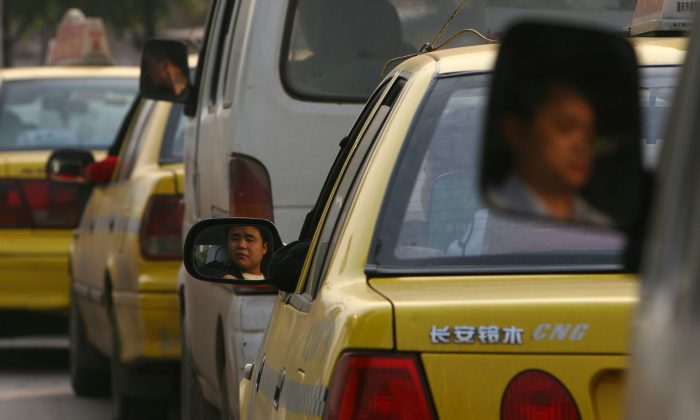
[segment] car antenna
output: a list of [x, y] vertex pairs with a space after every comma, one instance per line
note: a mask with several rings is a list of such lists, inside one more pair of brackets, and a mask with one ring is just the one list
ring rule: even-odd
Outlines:
[[444, 33], [447, 29], [450, 24], [461, 10], [468, 0], [461, 0], [463, 1], [459, 4], [446, 21], [440, 30], [433, 39], [433, 40], [424, 44], [419, 51], [419, 53], [428, 52], [435, 50], [435, 44]]
[[432, 41], [425, 43], [418, 52], [394, 58], [386, 62], [381, 71], [380, 78], [384, 78], [388, 68], [392, 63], [399, 62], [426, 52], [430, 52], [441, 48], [463, 33], [474, 33], [483, 40], [489, 43], [494, 43], [495, 41], [484, 36], [474, 29], [467, 29], [460, 31], [453, 35], [445, 42], [435, 47], [435, 45], [454, 19], [459, 13], [468, 0], [463, 0], [455, 9], [443, 25]]

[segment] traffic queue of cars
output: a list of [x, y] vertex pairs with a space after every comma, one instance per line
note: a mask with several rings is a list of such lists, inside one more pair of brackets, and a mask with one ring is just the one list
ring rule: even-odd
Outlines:
[[[635, 256], [644, 233], [646, 170], [653, 172], [686, 46], [685, 38], [634, 38], [631, 43], [619, 33], [546, 24], [521, 24], [503, 38], [503, 47], [482, 36], [473, 47], [443, 48], [430, 44], [392, 69], [383, 63], [421, 47], [408, 36], [451, 9], [436, 12], [425, 5], [425, 21], [401, 8], [401, 2], [374, 1], [356, 10], [346, 2], [281, 2], [277, 5], [214, 0], [195, 78], [190, 79], [185, 45], [160, 39], [146, 44], [141, 72], [141, 96], [133, 103], [106, 158], [95, 163], [91, 147], [54, 152], [46, 166], [48, 190], [92, 192], [70, 247], [71, 380], [77, 395], [113, 394], [119, 419], [166, 418], [174, 411], [179, 358], [182, 418], [520, 418], [614, 419], [623, 417], [624, 378], [629, 364], [630, 325], [639, 294]], [[547, 215], [549, 201], [537, 202], [519, 183], [505, 184], [528, 165], [517, 163], [521, 152], [541, 172], [552, 155], [563, 178], [578, 179], [583, 187], [564, 217]], [[534, 146], [519, 147], [536, 129], [567, 140], [559, 150], [536, 155]], [[668, 397], [653, 410], [636, 409], [635, 419], [675, 409], [673, 418], [688, 418], [693, 403]], [[360, 34], [342, 22], [365, 11], [383, 25], [383, 31]], [[27, 216], [10, 205], [33, 200], [22, 183], [5, 194], [9, 216]], [[363, 108], [359, 105], [375, 84], [369, 74], [385, 73]], [[542, 127], [528, 126], [541, 111], [548, 118]], [[671, 379], [652, 366], [647, 378]], [[347, 42], [327, 46], [330, 32]], [[9, 164], [6, 174], [32, 172]], [[631, 18], [631, 6], [610, 13]], [[489, 20], [489, 5], [473, 6]], [[181, 255], [181, 232], [189, 232]], [[639, 351], [648, 365], [654, 354]], [[35, 225], [44, 213], [32, 211]], [[556, 181], [555, 167], [545, 178]]]

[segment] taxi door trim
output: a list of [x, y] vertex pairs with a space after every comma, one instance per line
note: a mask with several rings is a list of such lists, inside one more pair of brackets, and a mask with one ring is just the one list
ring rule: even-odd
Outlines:
[[72, 287], [75, 294], [97, 304], [105, 304], [105, 295], [103, 291], [99, 289], [82, 284], [77, 282], [73, 282]]

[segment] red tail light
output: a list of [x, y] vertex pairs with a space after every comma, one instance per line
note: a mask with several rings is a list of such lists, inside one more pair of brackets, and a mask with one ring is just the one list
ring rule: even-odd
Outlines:
[[434, 416], [424, 379], [419, 364], [419, 359], [414, 355], [376, 354], [345, 354], [340, 360], [333, 375], [323, 418], [327, 420], [373, 419], [382, 420], [415, 419], [432, 419]]
[[580, 420], [578, 409], [574, 400], [562, 383], [552, 376], [544, 372], [531, 370], [520, 373], [511, 382], [507, 388], [503, 398], [501, 420]]
[[60, 184], [51, 182], [47, 180], [0, 180], [0, 227], [11, 228], [72, 228], [78, 225], [86, 199], [88, 190], [78, 185]]
[[229, 172], [229, 183], [230, 187], [229, 198], [229, 212], [231, 216], [252, 217], [261, 218], [273, 221], [273, 210], [271, 185], [269, 176], [263, 165], [258, 161], [248, 157], [239, 155], [235, 155], [230, 159]]
[[140, 231], [140, 243], [142, 256], [147, 259], [180, 259], [182, 254], [182, 246], [181, 242], [182, 232], [182, 216], [180, 204], [181, 195], [159, 195], [151, 197], [147, 205]]

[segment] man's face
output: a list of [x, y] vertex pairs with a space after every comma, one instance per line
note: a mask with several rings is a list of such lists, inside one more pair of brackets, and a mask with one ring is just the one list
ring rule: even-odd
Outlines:
[[261, 263], [268, 250], [267, 243], [263, 242], [261, 234], [257, 228], [249, 226], [238, 226], [230, 229], [228, 237], [228, 252], [231, 259], [244, 273], [255, 274], [262, 274], [261, 269]]
[[562, 87], [555, 87], [550, 94], [548, 100], [536, 111], [530, 124], [522, 132], [522, 137], [513, 144], [518, 156], [518, 169], [520, 174], [530, 184], [545, 190], [576, 191], [585, 185], [589, 178], [593, 158], [592, 144], [595, 134], [595, 112], [590, 102], [573, 90]]

